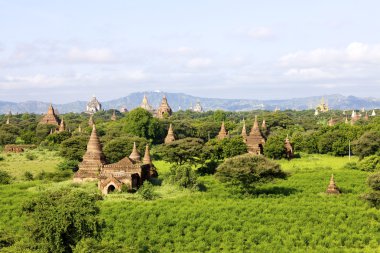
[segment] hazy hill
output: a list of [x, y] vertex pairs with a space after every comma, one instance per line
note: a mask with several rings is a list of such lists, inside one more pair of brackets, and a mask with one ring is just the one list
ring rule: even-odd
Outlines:
[[[145, 92], [136, 92], [124, 97], [108, 101], [101, 101], [104, 109], [119, 109], [123, 106], [127, 107], [129, 110], [139, 106], [142, 100], [144, 94], [146, 94], [150, 104], [157, 108], [159, 105], [164, 94], [167, 96], [170, 105], [175, 112], [180, 109], [185, 110], [199, 101], [205, 110], [214, 110], [218, 109], [234, 111], [241, 111], [257, 109], [274, 110], [277, 106], [282, 110], [288, 109], [301, 110], [315, 108], [322, 98], [320, 96], [279, 100], [231, 99], [207, 98], [197, 97], [181, 93]], [[370, 98], [361, 98], [352, 96], [332, 95], [328, 95], [324, 98], [332, 109], [360, 109], [364, 107], [369, 110], [375, 108], [380, 108], [380, 99]], [[14, 113], [30, 112], [37, 113], [45, 113], [49, 103], [37, 101], [29, 101], [17, 103], [13, 102], [0, 101], [0, 113], [6, 113], [10, 110]], [[54, 106], [60, 113], [75, 112], [81, 112], [85, 110], [87, 101], [77, 101], [64, 104], [54, 104]]]

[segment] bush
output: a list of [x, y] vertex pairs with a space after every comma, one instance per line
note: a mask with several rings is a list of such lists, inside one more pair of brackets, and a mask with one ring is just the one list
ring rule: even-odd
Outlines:
[[11, 180], [11, 177], [9, 173], [5, 171], [0, 170], [0, 184], [10, 184]]
[[57, 165], [57, 169], [61, 171], [69, 170], [73, 170], [71, 171], [76, 172], [78, 169], [78, 161], [72, 160], [65, 160], [61, 162]]
[[0, 161], [4, 161], [6, 159], [2, 156], [0, 156]]
[[49, 172], [41, 171], [40, 173], [36, 175], [36, 179], [41, 180], [48, 180], [56, 182], [64, 181], [68, 179], [72, 176], [72, 172], [71, 171], [67, 171]]
[[145, 181], [138, 191], [138, 194], [145, 200], [153, 200], [157, 198], [159, 196], [155, 193], [153, 183], [152, 185], [149, 181]]
[[220, 165], [217, 169], [215, 174], [216, 178], [222, 182], [227, 184], [238, 188], [242, 192], [250, 193], [254, 190], [256, 185], [271, 181], [276, 178], [280, 178], [284, 179], [287, 177], [286, 173], [281, 170], [280, 165], [260, 155], [245, 154], [228, 159]]
[[354, 154], [359, 156], [359, 159], [363, 159], [364, 157], [376, 154], [379, 154], [380, 148], [380, 134], [376, 131], [370, 131], [365, 133], [357, 140], [358, 141], [353, 142], [353, 152]]
[[367, 182], [370, 187], [374, 190], [376, 191], [380, 191], [380, 173], [375, 173], [377, 174], [373, 174], [368, 177]]
[[357, 163], [355, 162], [350, 162], [346, 163], [343, 167], [345, 169], [350, 169], [355, 170], [359, 169]]
[[180, 165], [178, 166], [172, 166], [169, 173], [168, 177], [168, 181], [172, 184], [177, 185], [184, 188], [194, 189], [197, 185], [197, 175], [193, 170], [190, 165]]
[[370, 193], [364, 195], [363, 198], [369, 202], [371, 206], [378, 208], [380, 207], [380, 192], [378, 191]]
[[24, 176], [25, 180], [30, 181], [32, 181], [34, 178], [32, 173], [28, 171], [27, 170], [24, 174]]
[[374, 155], [366, 157], [364, 159], [359, 162], [358, 163], [358, 167], [360, 170], [367, 171], [371, 171], [380, 170], [380, 156]]
[[197, 169], [197, 172], [201, 175], [214, 174], [219, 164], [216, 160], [208, 160], [210, 161], [206, 161], [202, 166]]
[[34, 160], [38, 157], [32, 153], [28, 153], [30, 152], [26, 153], [26, 158], [29, 160]]
[[44, 192], [37, 197], [25, 203], [23, 207], [23, 212], [27, 214], [30, 222], [26, 225], [29, 233], [30, 246], [38, 250], [38, 252], [70, 252], [82, 238], [96, 238], [100, 235], [101, 223], [98, 217], [99, 211], [96, 201], [100, 199], [100, 195], [90, 194], [81, 190], [75, 190], [68, 188], [63, 188], [55, 191]]

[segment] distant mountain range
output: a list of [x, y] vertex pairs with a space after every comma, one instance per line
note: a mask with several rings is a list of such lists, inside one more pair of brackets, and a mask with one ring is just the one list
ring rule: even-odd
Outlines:
[[[137, 92], [118, 99], [107, 101], [101, 101], [103, 109], [119, 109], [124, 106], [129, 110], [138, 107], [141, 103], [144, 94], [146, 95], [150, 104], [156, 108], [160, 105], [162, 97], [165, 94], [170, 105], [174, 111], [185, 110], [193, 106], [198, 102], [200, 102], [205, 111], [210, 110], [244, 111], [260, 109], [267, 110], [273, 110], [276, 108], [283, 110], [288, 109], [297, 110], [314, 109], [320, 102], [322, 97], [320, 96], [279, 100], [238, 99], [202, 98], [180, 93], [150, 92]], [[331, 109], [339, 109], [343, 110], [364, 108], [368, 110], [380, 108], [380, 99], [372, 98], [361, 98], [352, 96], [332, 95], [327, 95], [323, 97]], [[0, 101], [0, 113], [3, 114], [10, 112], [15, 113], [21, 113], [25, 112], [42, 114], [46, 112], [49, 105], [49, 103], [37, 101], [29, 101], [17, 103], [13, 102]], [[87, 101], [77, 101], [64, 104], [52, 104], [60, 113], [77, 112], [81, 112], [85, 111]]]

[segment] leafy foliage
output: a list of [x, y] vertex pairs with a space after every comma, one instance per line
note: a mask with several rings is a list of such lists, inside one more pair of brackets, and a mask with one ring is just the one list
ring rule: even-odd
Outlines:
[[215, 175], [222, 183], [226, 183], [231, 186], [239, 188], [240, 191], [245, 192], [251, 192], [257, 185], [262, 183], [269, 182], [276, 178], [286, 178], [286, 174], [281, 169], [279, 164], [273, 162], [262, 156], [247, 154], [243, 155], [228, 159], [217, 168]]
[[378, 154], [379, 154], [380, 148], [380, 134], [376, 131], [368, 131], [370, 132], [365, 132], [357, 141], [353, 142], [353, 150], [354, 154], [359, 156], [360, 160], [367, 156]]
[[184, 138], [165, 145], [162, 145], [156, 150], [157, 154], [165, 160], [171, 163], [176, 163], [180, 165], [186, 163], [191, 164], [195, 164], [199, 163], [203, 148], [203, 143], [202, 139], [194, 138]]
[[65, 188], [50, 192], [45, 192], [41, 194], [36, 198], [24, 204], [23, 211], [31, 218], [31, 222], [27, 225], [30, 232], [30, 238], [33, 243], [32, 247], [35, 247], [40, 250], [48, 252], [71, 252], [74, 247], [82, 238], [99, 236], [101, 223], [98, 217], [99, 209], [96, 205], [99, 196], [87, 193], [81, 190], [73, 190], [69, 188]]
[[136, 142], [137, 148], [140, 152], [141, 154], [145, 149], [145, 147], [148, 142], [145, 138], [129, 136], [122, 136], [124, 137], [119, 137], [112, 140], [107, 143], [104, 147], [103, 151], [106, 157], [108, 162], [113, 163], [114, 163], [131, 154], [133, 147], [133, 143]]
[[371, 171], [380, 170], [380, 156], [374, 155], [370, 156], [369, 156], [358, 162], [358, 168], [364, 171]]
[[88, 140], [89, 137], [83, 136], [74, 136], [62, 142], [60, 148], [60, 155], [65, 158], [69, 160], [73, 160], [80, 161], [85, 153]]
[[138, 193], [144, 200], [153, 200], [157, 198], [158, 196], [155, 192], [153, 184], [148, 181], [145, 181], [141, 187], [139, 188]]
[[175, 165], [171, 167], [170, 172], [168, 176], [168, 181], [172, 184], [177, 185], [184, 188], [194, 189], [197, 185], [197, 176], [193, 169], [192, 169], [190, 165]]
[[11, 178], [10, 174], [5, 171], [1, 170], [0, 171], [0, 184], [10, 184], [11, 180]]

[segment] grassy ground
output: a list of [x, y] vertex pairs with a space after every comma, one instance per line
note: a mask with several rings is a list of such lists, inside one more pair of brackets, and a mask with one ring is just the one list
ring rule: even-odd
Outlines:
[[[103, 233], [103, 242], [121, 245], [132, 252], [144, 248], [154, 252], [337, 252], [380, 252], [380, 211], [370, 207], [359, 197], [369, 190], [366, 185], [367, 173], [343, 168], [348, 159], [317, 155], [303, 155], [301, 159], [279, 161], [284, 170], [290, 173], [288, 180], [280, 180], [259, 188], [255, 195], [248, 196], [234, 195], [211, 176], [200, 177], [200, 181], [208, 188], [205, 192], [192, 192], [188, 190], [180, 190], [170, 185], [154, 186], [160, 198], [153, 201], [143, 201], [135, 194], [112, 194], [99, 203], [101, 208], [101, 217], [106, 221], [106, 227]], [[0, 187], [0, 229], [9, 231], [21, 238], [23, 234], [22, 224], [25, 218], [21, 215], [20, 208], [22, 202], [42, 191], [63, 186], [79, 187], [69, 181], [57, 183], [39, 181], [27, 182], [19, 181], [11, 185]], [[341, 196], [329, 196], [324, 193], [332, 173], [335, 177], [337, 185], [344, 191]], [[51, 160], [60, 160], [51, 152], [52, 159], [41, 165], [46, 171], [55, 169]], [[160, 174], [164, 173], [170, 168], [168, 164], [159, 161], [155, 163]], [[80, 186], [92, 191], [97, 189], [94, 182]], [[15, 158], [13, 168], [22, 167], [24, 160]], [[0, 166], [4, 163], [11, 163], [7, 161], [0, 161]]]
[[28, 150], [23, 153], [4, 153], [0, 155], [4, 159], [0, 163], [0, 168], [5, 171], [9, 173], [17, 180], [22, 180], [26, 171], [30, 172], [35, 175], [43, 171], [47, 172], [51, 172], [55, 171], [57, 165], [63, 158], [58, 157], [56, 152], [43, 150]]

